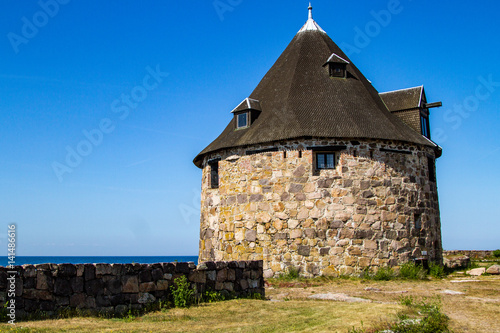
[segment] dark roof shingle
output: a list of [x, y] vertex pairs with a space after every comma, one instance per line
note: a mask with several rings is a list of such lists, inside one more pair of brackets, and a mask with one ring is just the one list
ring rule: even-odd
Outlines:
[[[375, 89], [336, 44], [321, 30], [306, 30], [298, 33], [251, 94], [250, 98], [258, 100], [262, 109], [261, 114], [249, 128], [235, 131], [234, 117], [222, 133], [193, 160], [200, 168], [202, 159], [205, 154], [226, 148], [264, 143], [294, 138], [307, 137], [351, 138], [387, 139], [427, 145], [432, 145], [424, 137], [407, 126], [396, 116], [391, 114]], [[323, 66], [332, 53], [347, 61], [347, 78], [331, 78], [327, 69]]]
[[381, 93], [380, 92], [380, 96], [386, 105], [388, 109], [392, 112], [404, 110], [413, 109], [420, 107], [421, 102], [423, 93], [423, 86], [418, 86], [420, 87], [416, 87]]

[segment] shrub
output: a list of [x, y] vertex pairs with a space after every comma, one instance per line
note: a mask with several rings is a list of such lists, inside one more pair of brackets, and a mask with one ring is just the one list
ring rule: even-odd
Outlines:
[[219, 292], [215, 291], [207, 291], [201, 295], [199, 302], [202, 303], [210, 303], [222, 301], [226, 300], [227, 298], [225, 295]]
[[281, 275], [277, 278], [277, 280], [286, 281], [296, 280], [300, 278], [299, 271], [299, 269], [295, 267], [291, 266], [289, 268], [288, 266], [287, 272]]
[[417, 265], [413, 262], [408, 262], [401, 265], [399, 273], [399, 276], [404, 279], [417, 280], [422, 280], [426, 279], [427, 273], [425, 269], [421, 266]]
[[172, 294], [175, 307], [179, 307], [183, 308], [188, 307], [194, 303], [194, 295], [195, 291], [191, 288], [190, 284], [187, 280], [186, 276], [182, 276], [174, 280], [174, 284], [170, 287]]
[[448, 326], [449, 318], [441, 312], [439, 303], [429, 304], [423, 302], [420, 304], [409, 304], [408, 306], [417, 312], [422, 318], [413, 319], [403, 314], [400, 315], [397, 323], [390, 325], [389, 329], [394, 332], [417, 333], [443, 333], [450, 332]]
[[0, 306], [0, 322], [7, 322], [8, 320], [8, 315], [7, 317], [8, 312], [7, 307], [9, 302], [6, 302], [6, 303]]
[[433, 262], [430, 262], [429, 267], [429, 273], [432, 277], [441, 279], [445, 277], [447, 275], [446, 272], [445, 267], [442, 265], [437, 264]]
[[408, 306], [412, 306], [414, 303], [413, 297], [411, 296], [402, 296], [401, 295], [400, 300], [401, 305]]
[[448, 327], [449, 319], [446, 315], [441, 312], [439, 303], [427, 303], [423, 302], [419, 304], [414, 302], [413, 298], [410, 296], [405, 296], [400, 299], [401, 304], [408, 307], [407, 309], [397, 314], [397, 321], [379, 325], [371, 329], [366, 329], [362, 328], [353, 328], [347, 332], [352, 333], [365, 333], [369, 332], [380, 333], [447, 333], [451, 332]]
[[496, 258], [500, 258], [500, 249], [495, 250], [493, 252], [493, 256]]
[[379, 280], [386, 281], [393, 279], [396, 275], [391, 267], [380, 267], [377, 271], [373, 276], [374, 281], [375, 280]]

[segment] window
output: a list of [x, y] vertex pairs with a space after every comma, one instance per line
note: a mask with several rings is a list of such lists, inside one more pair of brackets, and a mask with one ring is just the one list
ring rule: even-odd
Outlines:
[[414, 216], [415, 229], [419, 232], [421, 229], [421, 214], [419, 214], [415, 213]]
[[333, 77], [341, 77], [341, 78], [345, 77], [345, 68], [346, 66], [344, 64], [330, 63], [329, 68], [330, 76]]
[[219, 187], [219, 174], [218, 161], [212, 161], [214, 162], [210, 162], [210, 186], [213, 190], [214, 189]]
[[335, 167], [335, 153], [316, 153], [316, 169], [334, 169]]
[[436, 159], [429, 157], [428, 158], [428, 167], [429, 177], [429, 181], [434, 182], [436, 181], [435, 161], [435, 160]]
[[421, 115], [421, 134], [430, 139], [430, 134], [429, 121], [427, 116]]
[[243, 128], [248, 126], [248, 112], [246, 112], [237, 115], [237, 128]]

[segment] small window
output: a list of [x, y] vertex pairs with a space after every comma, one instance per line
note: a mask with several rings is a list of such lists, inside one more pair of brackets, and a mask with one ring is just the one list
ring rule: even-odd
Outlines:
[[415, 213], [414, 216], [415, 229], [419, 232], [421, 229], [421, 214], [419, 214]]
[[435, 161], [435, 160], [436, 159], [429, 157], [428, 158], [428, 167], [429, 177], [429, 181], [434, 182], [436, 181]]
[[316, 169], [320, 170], [321, 169], [334, 169], [335, 167], [335, 153], [316, 153]]
[[345, 65], [331, 63], [329, 67], [330, 76], [333, 77], [341, 77], [341, 78], [345, 77]]
[[214, 189], [219, 187], [219, 172], [218, 161], [215, 161], [210, 163], [210, 186], [213, 190]]
[[248, 112], [246, 112], [237, 115], [237, 128], [243, 128], [248, 126]]
[[421, 131], [422, 135], [430, 139], [430, 134], [429, 121], [427, 116], [421, 115]]

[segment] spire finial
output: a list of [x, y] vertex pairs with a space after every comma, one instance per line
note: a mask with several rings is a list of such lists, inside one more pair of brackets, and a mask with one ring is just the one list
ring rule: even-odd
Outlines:
[[309, 8], [308, 6], [309, 14], [308, 18], [311, 19], [312, 19], [312, 10], [313, 8], [310, 1], [309, 4]]

